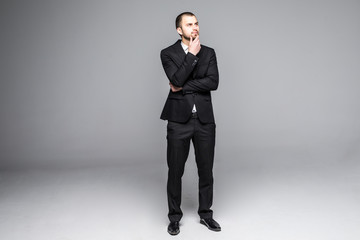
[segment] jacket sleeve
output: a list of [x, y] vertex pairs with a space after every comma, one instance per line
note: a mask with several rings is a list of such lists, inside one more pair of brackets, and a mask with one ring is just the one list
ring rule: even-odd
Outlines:
[[165, 71], [167, 77], [171, 83], [175, 86], [179, 87], [183, 87], [185, 83], [188, 79], [193, 70], [197, 63], [199, 58], [194, 55], [190, 53], [188, 53], [184, 59], [184, 60], [180, 66], [179, 68], [172, 59], [169, 52], [164, 50], [162, 50], [160, 55], [163, 67]]
[[194, 92], [204, 92], [216, 90], [218, 88], [219, 80], [219, 75], [218, 71], [216, 55], [214, 49], [210, 57], [209, 67], [206, 76], [203, 78], [196, 79], [192, 79], [188, 81], [183, 85], [183, 90], [182, 88], [183, 93]]

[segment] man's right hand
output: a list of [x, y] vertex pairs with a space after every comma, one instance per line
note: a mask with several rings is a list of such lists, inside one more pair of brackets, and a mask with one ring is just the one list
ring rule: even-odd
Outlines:
[[199, 35], [198, 34], [194, 40], [193, 39], [191, 35], [190, 38], [190, 44], [189, 42], [188, 52], [192, 53], [193, 55], [197, 55], [199, 52], [201, 48], [199, 39]]

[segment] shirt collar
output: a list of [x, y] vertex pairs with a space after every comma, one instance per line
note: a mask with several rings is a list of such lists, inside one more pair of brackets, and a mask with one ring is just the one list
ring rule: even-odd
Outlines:
[[181, 41], [181, 45], [183, 49], [185, 52], [186, 53], [188, 53], [188, 46], [186, 45]]

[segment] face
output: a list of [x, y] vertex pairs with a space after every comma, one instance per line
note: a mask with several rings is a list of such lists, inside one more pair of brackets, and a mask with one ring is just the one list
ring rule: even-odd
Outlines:
[[195, 16], [186, 16], [186, 15], [182, 17], [181, 26], [182, 27], [177, 28], [178, 33], [184, 38], [189, 41], [190, 41], [190, 35], [193, 39], [200, 34], [199, 33], [199, 27], [198, 22]]

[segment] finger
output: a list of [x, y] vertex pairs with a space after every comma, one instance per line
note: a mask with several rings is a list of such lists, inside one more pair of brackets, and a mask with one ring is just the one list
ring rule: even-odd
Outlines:
[[191, 34], [190, 37], [190, 44], [192, 44], [193, 40]]
[[198, 45], [199, 43], [199, 38], [197, 36], [193, 42], [194, 44]]

